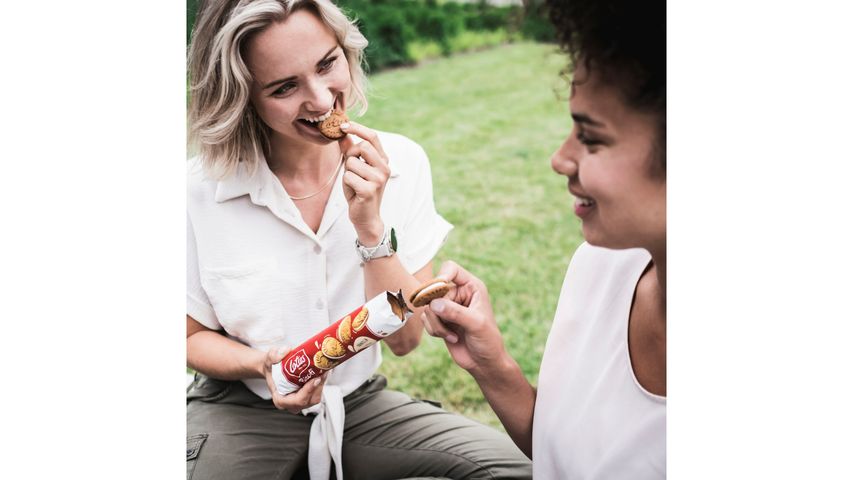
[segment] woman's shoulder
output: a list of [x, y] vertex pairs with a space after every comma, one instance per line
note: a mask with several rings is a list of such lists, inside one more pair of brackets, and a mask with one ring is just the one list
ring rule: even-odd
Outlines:
[[563, 282], [558, 307], [559, 315], [570, 315], [568, 312], [578, 308], [586, 310], [596, 305], [609, 305], [626, 292], [633, 292], [633, 286], [648, 263], [651, 257], [647, 251], [637, 248], [617, 250], [594, 246], [584, 242], [577, 249], [572, 257]]
[[216, 188], [216, 181], [210, 177], [204, 166], [200, 156], [195, 156], [188, 159], [186, 167], [187, 195], [188, 200], [204, 198], [207, 195], [214, 195]]
[[620, 277], [628, 273], [632, 273], [637, 268], [644, 268], [652, 256], [647, 251], [641, 248], [619, 249], [612, 249], [595, 246], [584, 241], [578, 248], [572, 258], [569, 269], [569, 274], [580, 275], [587, 277]]

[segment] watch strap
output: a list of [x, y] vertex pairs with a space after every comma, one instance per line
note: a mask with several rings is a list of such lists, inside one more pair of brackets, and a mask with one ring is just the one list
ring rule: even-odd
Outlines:
[[385, 231], [381, 240], [376, 246], [371, 247], [367, 247], [361, 244], [357, 238], [355, 242], [357, 251], [363, 262], [368, 262], [373, 259], [390, 256], [396, 253], [396, 236], [393, 228], [389, 231]]

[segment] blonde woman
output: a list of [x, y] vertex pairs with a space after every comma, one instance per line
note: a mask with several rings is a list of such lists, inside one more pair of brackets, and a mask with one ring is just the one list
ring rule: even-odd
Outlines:
[[[187, 364], [199, 373], [187, 392], [187, 477], [206, 479], [259, 478], [359, 478], [382, 479], [424, 477], [465, 478], [530, 478], [530, 463], [504, 434], [400, 393], [385, 390], [385, 379], [374, 374], [382, 359], [377, 345], [294, 393], [281, 397], [272, 386], [270, 367], [294, 346], [384, 289], [410, 291], [432, 275], [432, 260], [452, 227], [434, 209], [429, 162], [420, 146], [400, 135], [374, 131], [353, 121], [343, 127], [348, 136], [336, 142], [319, 134], [316, 124], [334, 108], [366, 109], [362, 52], [368, 43], [355, 26], [328, 0], [206, 1], [200, 9], [189, 53], [191, 86], [190, 133], [201, 154], [190, 163], [188, 178]], [[395, 355], [405, 355], [418, 345], [422, 331], [421, 312], [417, 310], [406, 326], [385, 341]], [[396, 252], [388, 245], [391, 227], [399, 240]]]

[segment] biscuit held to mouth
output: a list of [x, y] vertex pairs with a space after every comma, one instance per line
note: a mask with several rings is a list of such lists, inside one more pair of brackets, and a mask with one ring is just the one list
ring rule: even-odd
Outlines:
[[341, 130], [340, 125], [349, 121], [348, 117], [343, 111], [336, 108], [332, 112], [329, 117], [317, 124], [317, 127], [322, 134], [327, 138], [335, 140], [342, 138], [347, 134]]
[[340, 125], [349, 121], [346, 111], [345, 102], [342, 95], [338, 95], [329, 110], [321, 115], [311, 114], [307, 114], [297, 119], [299, 123], [311, 128], [315, 128], [326, 138], [332, 140], [338, 140], [345, 137], [346, 133], [341, 130]]
[[444, 280], [436, 278], [429, 281], [422, 285], [411, 294], [409, 300], [414, 307], [423, 307], [427, 305], [433, 300], [444, 296], [452, 289], [452, 284], [444, 281]]

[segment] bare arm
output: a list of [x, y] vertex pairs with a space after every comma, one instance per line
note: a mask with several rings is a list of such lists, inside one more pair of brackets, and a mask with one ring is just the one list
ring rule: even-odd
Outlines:
[[187, 363], [189, 367], [211, 377], [224, 380], [237, 380], [253, 378], [264, 378], [263, 367], [266, 353], [249, 347], [226, 337], [217, 331], [211, 330], [187, 315]]
[[489, 404], [514, 442], [527, 457], [532, 459], [532, 428], [536, 391], [523, 375], [519, 366], [512, 357], [507, 353], [505, 359], [494, 366], [477, 372], [469, 371], [475, 379]]
[[[344, 180], [344, 192], [349, 208], [349, 216], [362, 245], [375, 246], [381, 241], [386, 228], [380, 216], [380, 205], [390, 173], [387, 156], [375, 131], [351, 121], [348, 125], [340, 125], [343, 130], [364, 139], [357, 145], [347, 136], [341, 142], [341, 148], [346, 157]], [[372, 298], [384, 290], [393, 291], [402, 290], [406, 297], [421, 284], [432, 277], [432, 262], [426, 265], [413, 275], [407, 272], [396, 255], [389, 257], [377, 258], [366, 263], [364, 267], [366, 298]], [[418, 308], [404, 327], [385, 340], [395, 355], [404, 355], [416, 348], [421, 339], [423, 327], [422, 316], [423, 308]]]
[[453, 262], [446, 262], [442, 267], [439, 277], [454, 284], [456, 288], [451, 291], [446, 298], [433, 300], [425, 314], [426, 329], [434, 336], [443, 338], [454, 362], [469, 372], [477, 382], [490, 405], [515, 443], [527, 456], [532, 458], [532, 426], [536, 392], [524, 376], [516, 361], [506, 352], [500, 332], [495, 321], [487, 289], [483, 282]]
[[264, 378], [271, 393], [273, 403], [277, 408], [296, 413], [321, 401], [323, 388], [327, 376], [308, 382], [298, 391], [282, 396], [276, 391], [271, 372], [272, 365], [282, 360], [289, 350], [288, 348], [276, 349], [264, 352], [249, 347], [226, 337], [220, 333], [206, 327], [187, 315], [187, 365], [195, 370], [213, 378], [225, 380], [238, 380], [254, 378]]
[[[413, 275], [407, 272], [396, 255], [375, 259], [364, 264], [366, 298], [372, 298], [383, 291], [395, 291], [402, 289], [404, 297], [408, 300], [409, 294], [423, 283], [432, 278], [432, 261]], [[424, 308], [414, 308], [410, 305], [414, 313], [405, 326], [384, 340], [392, 351], [397, 356], [405, 355], [417, 347], [420, 342], [423, 330], [422, 315]]]

